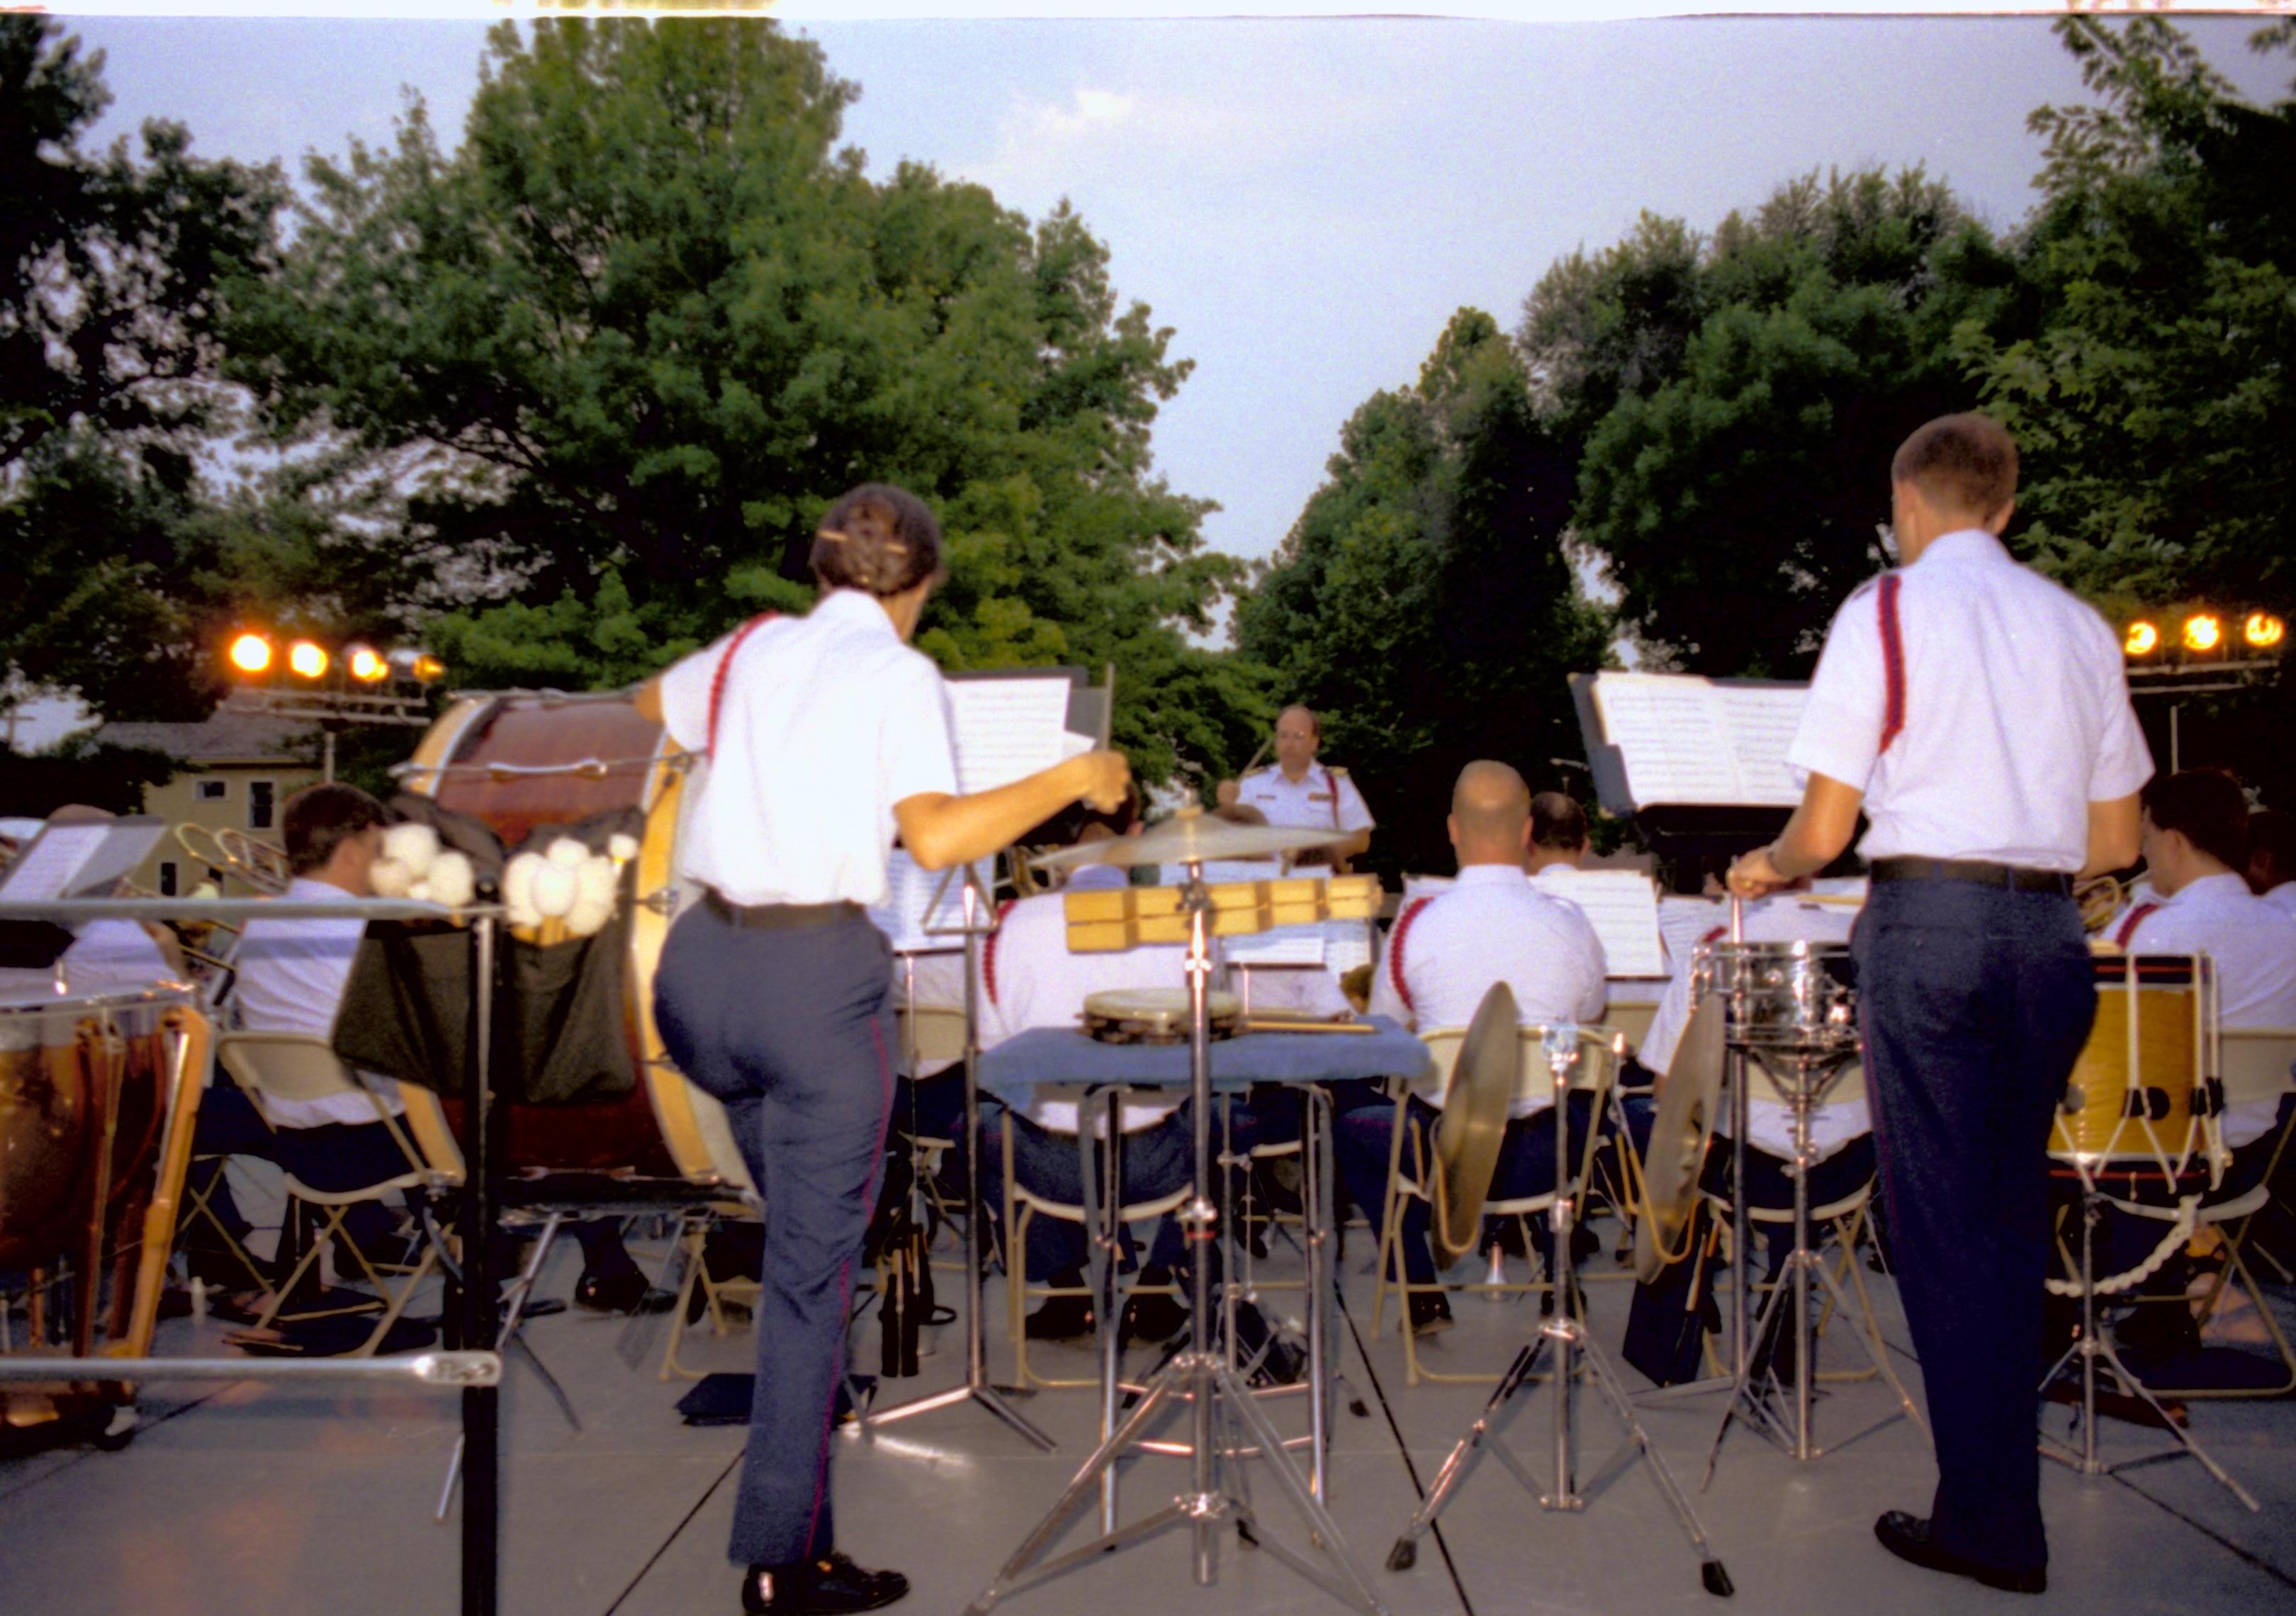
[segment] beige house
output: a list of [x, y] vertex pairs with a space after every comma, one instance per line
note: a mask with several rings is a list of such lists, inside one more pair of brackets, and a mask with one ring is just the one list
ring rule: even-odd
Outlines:
[[[102, 742], [161, 752], [183, 766], [164, 783], [145, 788], [143, 811], [176, 824], [193, 821], [214, 830], [234, 828], [276, 846], [281, 842], [280, 810], [288, 795], [319, 780], [319, 734], [308, 722], [226, 710], [199, 723], [114, 723], [102, 726], [98, 737]], [[163, 841], [133, 879], [162, 897], [187, 893], [212, 876], [208, 866], [193, 859], [172, 835]]]

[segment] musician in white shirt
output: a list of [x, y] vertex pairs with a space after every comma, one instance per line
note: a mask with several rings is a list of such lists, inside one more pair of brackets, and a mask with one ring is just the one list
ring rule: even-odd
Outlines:
[[[1455, 787], [1447, 828], [1460, 864], [1455, 885], [1400, 914], [1374, 983], [1372, 1010], [1419, 1029], [1465, 1027], [1494, 982], [1508, 983], [1523, 1025], [1598, 1021], [1604, 1009], [1605, 973], [1602, 945], [1579, 908], [1541, 891], [1523, 868], [1530, 834], [1530, 794], [1518, 772], [1502, 763], [1479, 760], [1463, 770]], [[1380, 1233], [1396, 1107], [1380, 1103], [1349, 1110], [1338, 1119], [1335, 1144], [1342, 1180]], [[1491, 1194], [1529, 1196], [1552, 1186], [1554, 1169], [1551, 1096], [1534, 1083], [1514, 1102]], [[1413, 1202], [1398, 1239], [1408, 1278], [1416, 1284], [1435, 1279], [1425, 1204]], [[1406, 1116], [1429, 1138], [1444, 1097], [1430, 1080], [1415, 1086]], [[1450, 1310], [1439, 1292], [1413, 1297], [1411, 1326], [1423, 1332], [1445, 1327]], [[1574, 1096], [1573, 1129], [1584, 1124]]]
[[2296, 918], [2296, 817], [2277, 810], [2265, 809], [2253, 812], [2249, 820], [2249, 849], [2244, 867], [2249, 885], [2257, 895], [2288, 915]]
[[[1103, 865], [1078, 868], [1062, 890], [1022, 899], [1008, 906], [982, 949], [980, 1036], [985, 1051], [1033, 1028], [1076, 1028], [1087, 997], [1103, 991], [1156, 988], [1185, 990], [1185, 946], [1151, 944], [1117, 951], [1071, 952], [1067, 944], [1065, 891], [1124, 888], [1128, 870]], [[1122, 1202], [1137, 1204], [1185, 1188], [1193, 1177], [1193, 1134], [1184, 1088], [1136, 1090], [1120, 1105]], [[1018, 1184], [1046, 1200], [1069, 1206], [1084, 1204], [1077, 1098], [1039, 1097], [1011, 1115], [1013, 1174]], [[1086, 1230], [1062, 1219], [1037, 1216], [1029, 1221], [1024, 1263], [1028, 1278], [1068, 1289], [1083, 1285]], [[1070, 1339], [1091, 1333], [1095, 1320], [1088, 1296], [1056, 1293], [1024, 1322], [1031, 1340]], [[1136, 1295], [1125, 1308], [1124, 1333], [1162, 1340], [1185, 1322], [1185, 1312], [1167, 1296]], [[1149, 1286], [1168, 1284], [1185, 1256], [1178, 1225], [1168, 1216], [1160, 1221], [1139, 1282]], [[1137, 800], [1130, 798], [1113, 814], [1082, 811], [1074, 841], [1078, 846], [1137, 833]], [[983, 1124], [982, 1161], [1001, 1161], [1002, 1115]]]

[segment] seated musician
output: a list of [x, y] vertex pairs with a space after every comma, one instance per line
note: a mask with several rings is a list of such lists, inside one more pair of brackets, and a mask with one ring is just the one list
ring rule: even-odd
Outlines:
[[[200, 1153], [250, 1155], [275, 1161], [316, 1188], [349, 1187], [406, 1171], [406, 1153], [376, 1108], [396, 1118], [404, 1109], [394, 1081], [380, 1075], [360, 1074], [373, 1101], [359, 1095], [265, 1102], [271, 1128], [242, 1092], [230, 1083], [216, 1084], [202, 1102], [195, 1136]], [[238, 1029], [331, 1038], [365, 928], [364, 920], [349, 917], [259, 919], [248, 923], [237, 951], [232, 1006]], [[327, 783], [295, 793], [284, 805], [282, 826], [292, 881], [285, 898], [314, 902], [372, 897], [371, 869], [381, 855], [387, 810], [373, 797], [348, 784]], [[647, 1287], [611, 1220], [573, 1225], [586, 1256], [576, 1300], [594, 1309], [627, 1311], [647, 1300]], [[371, 1252], [390, 1235], [379, 1208], [355, 1207], [347, 1225], [352, 1238]], [[211, 1207], [239, 1239], [247, 1228], [219, 1181]]]
[[[60, 979], [67, 992], [79, 996], [141, 992], [163, 984], [189, 982], [186, 964], [176, 939], [165, 927], [117, 917], [84, 922], [73, 928], [73, 939], [61, 957], [48, 968], [9, 967], [0, 970], [0, 982], [52, 989]], [[101, 824], [115, 817], [110, 811], [91, 805], [68, 804], [53, 810], [45, 822], [48, 826]]]
[[2267, 902], [2296, 918], [2296, 816], [2276, 810], [2264, 809], [2252, 812], [2249, 820], [2249, 853], [2245, 872], [2251, 890]]
[[[2113, 932], [2113, 940], [2125, 953], [2206, 953], [2215, 961], [2221, 1030], [2296, 1027], [2296, 918], [2252, 891], [2242, 872], [2248, 868], [2250, 818], [2242, 788], [2230, 774], [2210, 768], [2155, 776], [2142, 792], [2141, 841], [2153, 899], [2131, 910]], [[2229, 1105], [2220, 1119], [2221, 1139], [2234, 1158], [2214, 1195], [2227, 1200], [2253, 1187], [2295, 1100], [2284, 1095], [2279, 1102], [2254, 1101]]]
[[[1184, 946], [1148, 945], [1114, 952], [1071, 953], [1068, 947], [1063, 894], [1053, 891], [1011, 904], [982, 947], [979, 1042], [987, 1050], [1033, 1028], [1076, 1026], [1087, 995], [1109, 990], [1186, 988]], [[1160, 1198], [1184, 1189], [1193, 1178], [1193, 1132], [1185, 1089], [1144, 1090], [1127, 1097], [1122, 1108], [1121, 1201], [1128, 1204]], [[1078, 1206], [1084, 1200], [1076, 1100], [1039, 1100], [1011, 1114], [1013, 1176], [1019, 1185], [1051, 1202]], [[1024, 1261], [1029, 1280], [1070, 1287], [1083, 1285], [1087, 1233], [1080, 1225], [1040, 1216], [1030, 1220]], [[1088, 1334], [1095, 1325], [1091, 1299], [1083, 1295], [1054, 1295], [1024, 1321], [1030, 1340], [1068, 1340]], [[1128, 1302], [1121, 1328], [1126, 1336], [1159, 1341], [1176, 1333], [1187, 1316], [1169, 1296], [1143, 1294]], [[1105, 815], [1079, 804], [1075, 846], [1137, 833], [1137, 794]], [[1144, 1285], [1169, 1284], [1183, 1255], [1178, 1226], [1168, 1217], [1160, 1224], [1139, 1282]], [[1129, 872], [1113, 865], [1087, 865], [1071, 874], [1070, 890], [1125, 887]], [[998, 1125], [983, 1120], [983, 1163], [1003, 1160]]]
[[[1417, 1029], [1464, 1027], [1494, 982], [1508, 983], [1523, 1024], [1597, 1021], [1604, 1008], [1605, 967], [1602, 946], [1580, 909], [1542, 890], [1524, 869], [1531, 834], [1530, 793], [1520, 775], [1505, 764], [1479, 760], [1464, 768], [1455, 786], [1448, 829], [1460, 868], [1453, 888], [1414, 905], [1399, 915], [1373, 988], [1372, 1010]], [[1349, 1194], [1366, 1212], [1380, 1236], [1396, 1106], [1382, 1103], [1346, 1112], [1336, 1122], [1336, 1161]], [[1494, 1197], [1533, 1196], [1553, 1187], [1555, 1168], [1551, 1102], [1535, 1092], [1515, 1103], [1490, 1190]], [[1435, 1281], [1427, 1205], [1415, 1200], [1408, 1204], [1399, 1243], [1407, 1277], [1416, 1284]], [[1451, 1310], [1439, 1292], [1412, 1296], [1410, 1326], [1422, 1333], [1448, 1326]], [[1431, 1140], [1443, 1095], [1422, 1091], [1411, 1095], [1405, 1112]], [[1584, 1126], [1583, 1095], [1572, 1095], [1573, 1131]], [[1546, 1235], [1543, 1220], [1532, 1232], [1544, 1254]]]
[[1523, 865], [1535, 881], [1560, 894], [1562, 882], [1581, 867], [1590, 848], [1589, 827], [1584, 808], [1566, 793], [1548, 791], [1532, 796], [1530, 808], [1530, 841]]
[[[1810, 1120], [1814, 1161], [1809, 1192], [1810, 1206], [1819, 1208], [1853, 1193], [1874, 1176], [1876, 1162], [1867, 1103], [1861, 1098], [1824, 1104]], [[1746, 1193], [1749, 1208], [1785, 1210], [1794, 1203], [1789, 1167], [1794, 1151], [1791, 1110], [1758, 1073], [1749, 1086]], [[1652, 1097], [1631, 1096], [1624, 1103], [1636, 1152], [1646, 1155], [1656, 1095], [1662, 1089], [1692, 1011], [1693, 956], [1686, 954], [1674, 960], [1672, 973], [1640, 1050], [1641, 1059], [1657, 1079]], [[1789, 890], [1743, 904], [1742, 930], [1746, 942], [1847, 943], [1855, 913], [1846, 906], [1820, 906], [1801, 896], [1812, 883], [1806, 877]], [[1733, 1161], [1727, 1103], [1715, 1121], [1715, 1137], [1702, 1167], [1701, 1187], [1719, 1198], [1730, 1197]], [[1776, 1224], [1767, 1228], [1768, 1279], [1775, 1279], [1792, 1247], [1792, 1226]], [[1718, 943], [1729, 936], [1727, 924], [1713, 928], [1702, 940]]]

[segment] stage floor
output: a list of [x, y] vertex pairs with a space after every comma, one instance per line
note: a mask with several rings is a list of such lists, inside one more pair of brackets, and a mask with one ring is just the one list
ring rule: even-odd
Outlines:
[[[1934, 1474], [1925, 1438], [1902, 1420], [1837, 1453], [1799, 1465], [1748, 1429], [1733, 1430], [1710, 1489], [1695, 1491], [1721, 1405], [1714, 1396], [1645, 1409], [1646, 1426], [1677, 1468], [1738, 1592], [1727, 1607], [1701, 1591], [1696, 1562], [1640, 1466], [1618, 1473], [1579, 1516], [1545, 1513], [1496, 1464], [1477, 1469], [1408, 1573], [1380, 1569], [1417, 1495], [1488, 1394], [1475, 1386], [1406, 1386], [1395, 1326], [1369, 1340], [1371, 1244], [1357, 1231], [1349, 1248], [1338, 1362], [1369, 1416], [1336, 1415], [1332, 1511], [1392, 1612], [1856, 1612], [1867, 1616], [2010, 1609], [2015, 1597], [1899, 1564], [1871, 1536], [1879, 1511], [1926, 1508]], [[148, 1390], [145, 1424], [125, 1451], [65, 1450], [0, 1464], [0, 1608], [53, 1616], [241, 1616], [250, 1612], [398, 1616], [457, 1608], [457, 1529], [431, 1518], [457, 1429], [455, 1399], [392, 1388], [338, 1393], [248, 1383]], [[660, 1342], [640, 1371], [617, 1353], [624, 1323], [570, 1313], [533, 1322], [529, 1339], [569, 1389], [584, 1424], [574, 1432], [533, 1374], [513, 1361], [506, 1383], [502, 1609], [512, 1616], [690, 1616], [739, 1609], [725, 1546], [742, 1431], [685, 1427], [671, 1408], [686, 1386], [657, 1379]], [[2164, 1613], [2296, 1609], [2296, 1401], [2195, 1403], [2192, 1429], [2264, 1506], [2252, 1515], [2187, 1459], [2095, 1481], [2046, 1464], [2043, 1499], [2052, 1540], [2051, 1591], [2020, 1609]], [[944, 1409], [863, 1440], [848, 1431], [835, 1455], [840, 1545], [865, 1564], [906, 1571], [918, 1616], [961, 1611], [1049, 1506], [1093, 1443], [1095, 1397], [1062, 1390], [1021, 1405], [1061, 1446], [1040, 1456], [978, 1408]], [[1009, 1600], [1014, 1612], [1321, 1612], [1343, 1607], [1225, 1532], [1215, 1587], [1193, 1586], [1186, 1535], [1176, 1531]], [[1468, 1297], [1456, 1303], [1460, 1325], [1429, 1346], [1430, 1365], [1497, 1373], [1537, 1319], [1536, 1303]], [[1870, 1383], [1833, 1386], [1818, 1407], [1821, 1440], [1850, 1435], [1889, 1411], [1887, 1390]], [[1144, 1456], [1123, 1472], [1128, 1516], [1168, 1503], [1185, 1480], [1185, 1460]], [[1515, 1450], [1537, 1475], [1550, 1463], [1544, 1389], [1518, 1399], [1511, 1427]], [[1594, 1492], [1616, 1431], [1591, 1392], [1580, 1399], [1581, 1482]], [[917, 1380], [888, 1383], [888, 1402], [961, 1379], [962, 1334], [950, 1327]], [[1588, 1285], [1595, 1332], [1615, 1349], [1630, 1287], [1604, 1278]], [[747, 1332], [689, 1342], [697, 1366], [745, 1368]], [[1300, 1545], [1299, 1523], [1264, 1476], [1252, 1489], [1267, 1530]], [[2158, 1449], [2163, 1435], [2105, 1421], [2111, 1457]], [[161, 1351], [210, 1349], [221, 1325], [168, 1325]], [[1875, 1292], [1901, 1370], [1919, 1392], [1890, 1285]], [[991, 1365], [1009, 1376], [1000, 1290], [991, 1286]], [[570, 1247], [553, 1261], [541, 1293], [567, 1296], [578, 1261]], [[1088, 1374], [1084, 1350], [1054, 1347], [1041, 1360], [1050, 1371]], [[864, 1368], [876, 1360], [874, 1320], [856, 1333]], [[1303, 1428], [1305, 1403], [1275, 1405], [1287, 1431]], [[1295, 1292], [1271, 1292], [1275, 1311], [1298, 1311]], [[1296, 1277], [1280, 1253], [1264, 1277]]]

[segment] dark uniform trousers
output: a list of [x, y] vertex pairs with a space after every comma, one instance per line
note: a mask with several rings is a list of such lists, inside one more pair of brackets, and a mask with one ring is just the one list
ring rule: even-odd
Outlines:
[[892, 1098], [890, 945], [865, 917], [788, 931], [741, 929], [700, 905], [678, 918], [665, 945], [656, 987], [656, 1012], [667, 1050], [686, 1077], [722, 1101], [765, 1206], [762, 1292], [756, 1320], [757, 1370], [753, 1407], [728, 1554], [736, 1563], [783, 1564], [822, 1556], [834, 1546], [828, 1472], [836, 1393], [847, 1366], [847, 1334], [854, 1279], [874, 1200]]
[[1898, 1280], [1922, 1369], [1939, 1470], [1931, 1529], [1939, 1547], [1991, 1566], [2020, 1571], [2046, 1565], [2036, 1418], [2048, 1243], [2046, 1141], [2054, 1112], [2095, 1015], [2091, 965], [2077, 907], [2062, 895], [1948, 881], [1876, 882], [1853, 935], [1867, 1076]]

